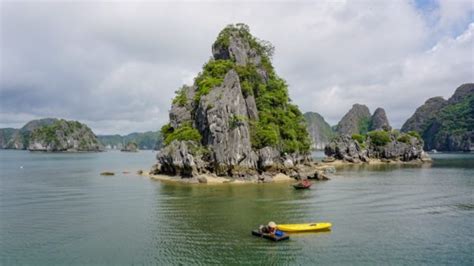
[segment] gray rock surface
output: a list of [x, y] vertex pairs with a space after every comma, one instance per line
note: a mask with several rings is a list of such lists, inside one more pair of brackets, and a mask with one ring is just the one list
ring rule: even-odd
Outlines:
[[414, 137], [409, 137], [409, 141], [407, 143], [398, 141], [396, 135], [390, 133], [390, 142], [384, 145], [380, 146], [374, 144], [369, 137], [363, 146], [348, 136], [339, 136], [333, 139], [325, 148], [325, 154], [336, 159], [354, 163], [367, 162], [371, 159], [378, 159], [398, 161], [426, 160], [428, 158], [423, 149], [423, 142]]
[[354, 104], [350, 110], [346, 113], [338, 124], [336, 128], [337, 133], [341, 135], [346, 135], [350, 136], [354, 134], [358, 134], [366, 132], [370, 123], [371, 115], [368, 107], [364, 105], [358, 104]]
[[324, 119], [320, 114], [313, 112], [308, 112], [304, 114], [304, 116], [307, 123], [307, 128], [310, 135], [312, 139], [312, 149], [323, 150], [335, 133], [333, 131], [331, 127]]
[[203, 137], [203, 145], [210, 147], [215, 165], [215, 172], [219, 175], [232, 175], [231, 171], [236, 170], [236, 166], [253, 169], [257, 168], [257, 155], [252, 149], [250, 139], [250, 134], [248, 120], [248, 113], [247, 106], [240, 87], [239, 78], [237, 74], [234, 70], [230, 70], [226, 75], [221, 86], [211, 91], [209, 94], [202, 97], [196, 112], [196, 125]]
[[379, 107], [375, 111], [371, 118], [370, 126], [369, 131], [376, 130], [385, 130], [389, 131], [392, 129], [390, 125], [384, 109]]
[[432, 97], [426, 101], [423, 105], [416, 109], [415, 113], [404, 123], [401, 129], [402, 132], [415, 131], [419, 132], [423, 132], [425, 128], [427, 123], [436, 117], [437, 113], [449, 103], [441, 97]]

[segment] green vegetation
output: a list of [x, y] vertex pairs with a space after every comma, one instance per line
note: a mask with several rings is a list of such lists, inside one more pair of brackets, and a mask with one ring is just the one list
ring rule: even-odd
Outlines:
[[422, 139], [418, 132], [414, 131], [410, 131], [406, 133], [409, 134], [407, 135], [417, 138], [420, 142]]
[[463, 133], [474, 130], [474, 95], [469, 95], [471, 96], [467, 97], [462, 101], [456, 104], [449, 105], [442, 109], [437, 118], [437, 120], [441, 122], [441, 128], [439, 133], [447, 133], [452, 132], [450, 134]]
[[247, 120], [247, 118], [246, 116], [238, 115], [233, 115], [230, 120], [229, 123], [230, 125], [228, 126], [232, 129], [237, 127]]
[[230, 60], [216, 60], [212, 59], [206, 63], [203, 67], [203, 71], [196, 77], [195, 82], [197, 86], [197, 90], [194, 99], [195, 102], [199, 102], [202, 95], [207, 95], [211, 89], [222, 84], [226, 73], [234, 67], [234, 63]]
[[371, 119], [370, 117], [365, 117], [360, 120], [358, 126], [360, 135], [361, 134], [367, 134], [368, 131], [370, 127]]
[[271, 146], [275, 147], [279, 142], [279, 138], [278, 129], [279, 128], [274, 125], [262, 125], [262, 124], [258, 122], [255, 122], [251, 123], [251, 137], [252, 145], [257, 148], [262, 148], [267, 146]]
[[411, 140], [411, 136], [407, 134], [404, 134], [400, 136], [397, 139], [397, 141], [404, 143], [409, 144]]
[[363, 144], [365, 142], [366, 138], [366, 136], [365, 135], [357, 134], [353, 134], [352, 137], [352, 139], [357, 141], [359, 144]]
[[236, 25], [230, 24], [220, 32], [213, 46], [216, 47], [228, 48], [230, 44], [230, 39], [232, 35], [236, 36], [248, 41], [251, 48], [255, 49], [257, 53], [265, 57], [272, 58], [274, 51], [274, 47], [271, 43], [267, 41], [261, 40], [251, 35], [250, 30], [248, 25], [241, 23], [237, 23]]
[[175, 104], [179, 104], [177, 105], [182, 106], [186, 105], [187, 101], [186, 91], [185, 90], [185, 86], [183, 86], [183, 87], [176, 91], [176, 96], [173, 100], [172, 103]]
[[[228, 25], [219, 35], [213, 46], [227, 48], [232, 34], [236, 34], [249, 43], [250, 47], [256, 51], [261, 57], [261, 66], [257, 66], [250, 63], [244, 66], [236, 66], [233, 60], [211, 60], [204, 66], [204, 70], [195, 81], [199, 88], [195, 98], [199, 100], [201, 95], [207, 94], [212, 87], [221, 83], [225, 74], [232, 68], [238, 73], [242, 89], [244, 96], [254, 95], [259, 115], [259, 121], [251, 121], [250, 125], [252, 146], [258, 149], [267, 146], [272, 146], [278, 148], [283, 152], [293, 153], [294, 152], [307, 152], [310, 148], [310, 139], [306, 129], [305, 121], [303, 116], [296, 105], [291, 104], [288, 92], [288, 86], [284, 79], [277, 77], [270, 60], [275, 48], [268, 42], [259, 40], [251, 35], [248, 26], [244, 24]], [[266, 83], [257, 71], [257, 67], [261, 67], [267, 72], [268, 79]]]
[[383, 146], [390, 142], [391, 141], [390, 134], [389, 132], [381, 130], [377, 130], [375, 131], [371, 131], [367, 133], [368, 138], [370, 138], [370, 142], [376, 146]]
[[57, 121], [51, 125], [48, 125], [40, 127], [34, 130], [31, 135], [33, 139], [41, 139], [48, 143], [56, 142], [58, 141], [57, 139], [56, 132], [60, 127], [60, 121]]
[[192, 127], [193, 126], [189, 123], [181, 125], [178, 129], [174, 129], [168, 124], [164, 125], [161, 130], [161, 133], [163, 137], [165, 145], [169, 145], [173, 140], [184, 141], [188, 140], [195, 141], [199, 143], [200, 143], [202, 137], [198, 130]]

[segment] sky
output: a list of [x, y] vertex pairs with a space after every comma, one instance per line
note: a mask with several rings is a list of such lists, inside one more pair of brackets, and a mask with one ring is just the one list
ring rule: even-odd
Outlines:
[[399, 128], [426, 99], [436, 96], [449, 97], [460, 84], [474, 82], [474, 2], [470, 0], [406, 0], [380, 1], [376, 0], [288, 1], [205, 1], [142, 2], [42, 1], [6, 1], [0, 0], [0, 127], [20, 127], [29, 120], [47, 117], [56, 117], [80, 121], [90, 126], [96, 134], [124, 134], [158, 129], [168, 121], [168, 113], [174, 93], [183, 84], [191, 84], [194, 78], [211, 55], [211, 46], [221, 29], [232, 23], [245, 22], [257, 38], [270, 41], [275, 47], [273, 61], [277, 74], [287, 81], [291, 98], [303, 112], [312, 111], [320, 113], [332, 125], [336, 124], [354, 103], [366, 104], [372, 112], [378, 107], [384, 108], [393, 127]]

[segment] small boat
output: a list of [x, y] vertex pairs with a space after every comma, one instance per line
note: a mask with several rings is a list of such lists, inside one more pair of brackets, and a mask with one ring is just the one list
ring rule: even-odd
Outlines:
[[252, 235], [260, 237], [277, 242], [278, 241], [287, 240], [289, 239], [289, 235], [285, 234], [286, 233], [281, 232], [282, 234], [281, 235], [264, 233], [257, 229], [252, 231]]
[[311, 187], [312, 183], [310, 182], [300, 182], [295, 184], [292, 186], [296, 189], [309, 189]]
[[315, 223], [295, 224], [278, 224], [276, 229], [286, 232], [299, 232], [318, 231], [329, 230], [333, 224], [326, 222], [322, 223]]

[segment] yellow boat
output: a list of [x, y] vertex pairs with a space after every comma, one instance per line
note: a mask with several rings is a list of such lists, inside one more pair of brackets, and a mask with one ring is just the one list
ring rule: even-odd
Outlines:
[[331, 228], [332, 224], [327, 222], [322, 222], [324, 223], [315, 223], [295, 224], [278, 224], [277, 227], [278, 230], [286, 232], [304, 232], [313, 231], [328, 230]]

